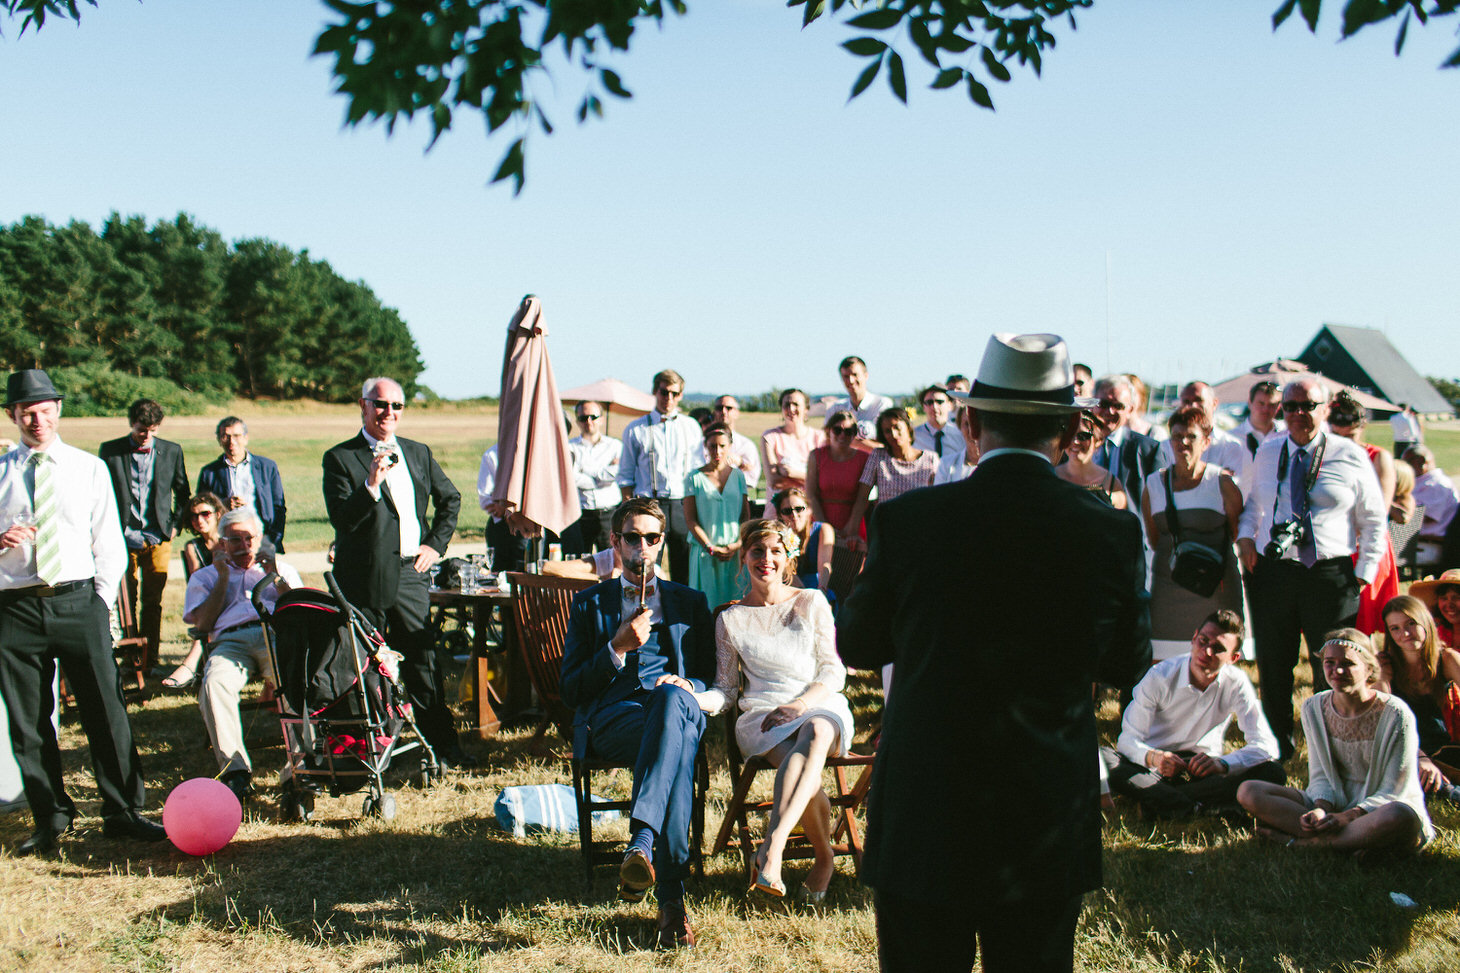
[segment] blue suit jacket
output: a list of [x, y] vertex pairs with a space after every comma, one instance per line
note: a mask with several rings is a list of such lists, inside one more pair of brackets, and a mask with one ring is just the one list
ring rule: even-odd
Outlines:
[[[572, 601], [562, 663], [560, 688], [563, 702], [575, 710], [575, 737], [581, 736], [621, 670], [614, 665], [609, 644], [622, 622], [622, 582], [612, 578], [579, 593]], [[658, 650], [665, 658], [665, 671], [687, 679], [701, 693], [715, 678], [714, 622], [705, 596], [701, 591], [657, 578], [665, 623], [658, 640]]]
[[[263, 523], [265, 534], [273, 541], [277, 551], [284, 552], [283, 539], [286, 523], [286, 509], [281, 477], [276, 462], [250, 452], [249, 457], [255, 488], [255, 510]], [[226, 459], [221, 454], [218, 459], [204, 466], [199, 473], [197, 493], [210, 492], [225, 500], [230, 498]]]

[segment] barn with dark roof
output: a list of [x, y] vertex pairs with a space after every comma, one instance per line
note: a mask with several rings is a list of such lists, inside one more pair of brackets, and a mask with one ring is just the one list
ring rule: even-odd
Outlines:
[[1454, 410], [1422, 374], [1417, 372], [1382, 332], [1374, 329], [1325, 323], [1297, 359], [1313, 371], [1395, 403], [1408, 403], [1419, 413], [1429, 415], [1454, 415]]

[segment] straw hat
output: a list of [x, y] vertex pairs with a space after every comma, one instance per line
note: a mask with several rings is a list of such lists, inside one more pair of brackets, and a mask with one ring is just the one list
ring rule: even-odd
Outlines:
[[1064, 339], [1052, 334], [1023, 334], [996, 333], [990, 336], [975, 383], [969, 393], [949, 392], [950, 396], [964, 405], [991, 412], [1021, 414], [1068, 414], [1095, 407], [1095, 399], [1075, 397], [1073, 367]]
[[1438, 600], [1438, 588], [1444, 585], [1452, 585], [1460, 589], [1460, 569], [1450, 569], [1445, 571], [1437, 578], [1430, 578], [1412, 583], [1408, 591], [1409, 594], [1421, 600], [1432, 610], [1436, 607]]

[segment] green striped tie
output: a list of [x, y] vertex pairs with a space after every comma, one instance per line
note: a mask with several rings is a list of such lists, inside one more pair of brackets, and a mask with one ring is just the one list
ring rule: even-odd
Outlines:
[[36, 533], [35, 542], [37, 573], [44, 584], [53, 586], [61, 574], [60, 530], [60, 517], [59, 500], [52, 459], [47, 452], [34, 451], [30, 459], [34, 467]]

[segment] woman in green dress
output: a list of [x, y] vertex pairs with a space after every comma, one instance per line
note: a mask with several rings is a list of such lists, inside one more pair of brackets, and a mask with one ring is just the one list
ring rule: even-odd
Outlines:
[[708, 462], [687, 477], [683, 502], [686, 517], [692, 536], [689, 585], [704, 592], [712, 607], [740, 598], [744, 592], [738, 558], [740, 522], [748, 515], [748, 487], [744, 474], [729, 464], [730, 430], [724, 423], [712, 423], [704, 430], [704, 447]]

